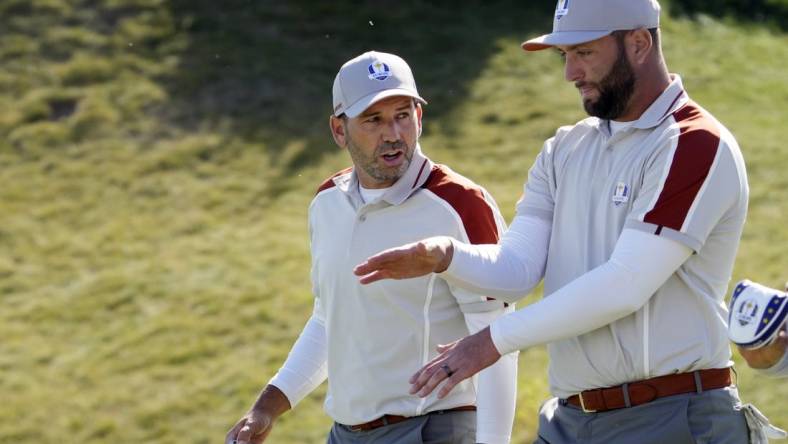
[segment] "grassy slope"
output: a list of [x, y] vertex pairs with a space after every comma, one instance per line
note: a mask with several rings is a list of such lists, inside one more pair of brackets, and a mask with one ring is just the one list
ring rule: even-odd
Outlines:
[[[387, 11], [368, 3], [358, 7], [338, 5], [316, 7], [305, 1], [276, 6], [236, 0], [215, 11], [210, 2], [7, 0], [0, 3], [0, 184], [0, 393], [0, 442], [195, 442], [217, 442], [281, 362], [310, 311], [305, 213], [315, 185], [325, 176], [347, 164], [346, 155], [331, 145], [325, 126], [331, 79], [339, 63], [369, 47], [399, 52], [412, 62], [422, 92], [429, 100], [423, 146], [432, 157], [487, 186], [510, 219], [527, 170], [542, 142], [558, 126], [582, 118], [575, 91], [561, 80], [560, 60], [550, 53], [525, 56], [517, 46], [523, 38], [546, 28], [548, 9], [524, 9], [511, 2], [461, 11], [419, 4]], [[748, 161], [752, 195], [750, 216], [734, 275], [777, 285], [787, 276], [784, 253], [788, 150], [784, 150], [787, 88], [782, 80], [788, 58], [787, 37], [744, 25], [667, 18], [665, 25], [665, 51], [671, 70], [683, 73], [687, 90], [735, 133]], [[522, 353], [516, 443], [533, 435], [536, 409], [546, 396], [543, 349]], [[321, 410], [322, 389], [281, 420], [271, 442], [322, 442], [328, 422]], [[743, 398], [756, 403], [777, 422], [788, 426], [786, 383], [759, 381], [743, 366], [739, 372]]]

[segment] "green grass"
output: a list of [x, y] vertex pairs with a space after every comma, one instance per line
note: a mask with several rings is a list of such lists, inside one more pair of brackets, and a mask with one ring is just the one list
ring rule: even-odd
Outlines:
[[[306, 211], [316, 186], [326, 176], [348, 164], [348, 157], [329, 140], [330, 84], [339, 64], [371, 47], [399, 53], [412, 63], [421, 92], [428, 100], [422, 145], [428, 154], [489, 188], [510, 220], [526, 174], [544, 139], [559, 126], [583, 118], [576, 91], [563, 81], [559, 58], [550, 52], [524, 55], [518, 42], [549, 28], [550, 5], [535, 7], [504, 1], [448, 8], [415, 1], [396, 9], [364, 4], [293, 2], [279, 3], [231, 1], [220, 8], [207, 1], [119, 0], [7, 0], [0, 2], [0, 378], [0, 443], [177, 443], [218, 443], [281, 363], [311, 311]], [[734, 274], [777, 286], [786, 278], [788, 152], [785, 148], [788, 90], [783, 78], [788, 66], [788, 39], [781, 33], [751, 24], [700, 17], [696, 20], [664, 17], [664, 48], [671, 70], [682, 73], [689, 93], [727, 125], [738, 138], [748, 164], [752, 199], [748, 221]], [[543, 347], [521, 353], [515, 442], [525, 442], [534, 435], [537, 407], [547, 395]], [[279, 422], [269, 442], [322, 443], [330, 420], [322, 413], [322, 387]], [[783, 381], [764, 381], [739, 364], [741, 393], [778, 423], [788, 427], [788, 387]]]

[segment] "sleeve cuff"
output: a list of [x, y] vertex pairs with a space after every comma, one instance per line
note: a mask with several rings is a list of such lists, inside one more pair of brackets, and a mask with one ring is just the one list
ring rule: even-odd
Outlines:
[[447, 268], [442, 272], [438, 274], [444, 277], [452, 277], [455, 273], [459, 265], [457, 265], [462, 259], [459, 257], [463, 254], [467, 254], [464, 249], [460, 248], [464, 245], [462, 242], [457, 242], [455, 238], [449, 237], [449, 239], [452, 245], [452, 258]]
[[298, 391], [293, 387], [291, 387], [282, 380], [280, 374], [284, 370], [280, 370], [267, 384], [272, 385], [279, 389], [285, 396], [290, 404], [291, 408], [294, 408], [296, 404], [302, 400], [305, 396], [299, 396], [296, 392]]
[[518, 346], [505, 338], [504, 328], [500, 324], [505, 317], [500, 318], [489, 326], [492, 341], [494, 346], [501, 356], [511, 353], [520, 349]]
[[699, 240], [692, 236], [673, 229], [668, 227], [655, 225], [653, 224], [630, 219], [626, 221], [624, 228], [627, 229], [634, 229], [643, 232], [668, 238], [687, 246], [695, 252], [698, 252], [703, 246], [703, 241]]

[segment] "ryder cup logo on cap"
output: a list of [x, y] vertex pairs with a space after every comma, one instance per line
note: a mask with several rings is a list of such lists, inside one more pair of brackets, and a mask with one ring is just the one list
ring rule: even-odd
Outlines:
[[731, 298], [728, 333], [731, 340], [738, 345], [747, 348], [758, 348], [768, 344], [777, 336], [788, 315], [788, 294], [747, 280], [743, 280], [737, 284]]
[[740, 326], [745, 326], [754, 321], [757, 315], [759, 307], [756, 301], [749, 299], [742, 301], [735, 313], [732, 313], [732, 316], [736, 318]]
[[368, 66], [369, 76], [370, 79], [374, 79], [380, 81], [386, 80], [390, 75], [390, 70], [389, 66], [384, 63], [380, 62], [374, 62]]
[[403, 59], [393, 54], [371, 51], [363, 54], [345, 63], [340, 69], [334, 80], [333, 89], [333, 108], [335, 116], [346, 115], [352, 119], [375, 103], [386, 98], [396, 96], [404, 96], [411, 97], [423, 104], [427, 103], [418, 93], [413, 75], [409, 66]]
[[659, 24], [660, 4], [655, 0], [558, 0], [553, 23], [553, 32], [524, 42], [521, 46], [527, 51], [535, 51], [545, 49], [557, 45], [574, 45], [588, 42], [598, 39], [618, 30], [632, 30], [642, 28], [657, 28]]
[[555, 16], [555, 20], [559, 20], [565, 15], [568, 13], [569, 4], [569, 0], [559, 0], [557, 5], [556, 7]]

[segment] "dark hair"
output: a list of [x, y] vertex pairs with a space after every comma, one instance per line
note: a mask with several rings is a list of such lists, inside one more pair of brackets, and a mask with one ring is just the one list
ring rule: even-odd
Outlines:
[[[611, 33], [611, 34], [617, 41], [620, 46], [623, 42], [626, 35], [634, 30], [618, 30]], [[648, 31], [652, 37], [653, 45], [658, 48], [660, 44], [658, 28], [648, 28]]]

